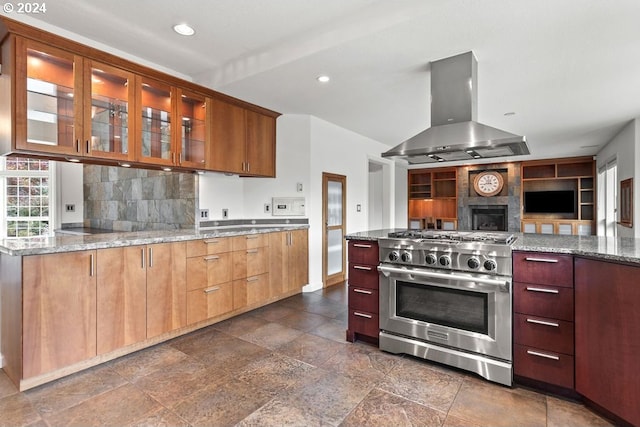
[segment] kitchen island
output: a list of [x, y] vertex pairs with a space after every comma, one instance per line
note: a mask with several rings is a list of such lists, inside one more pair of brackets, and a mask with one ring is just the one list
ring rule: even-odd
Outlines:
[[[513, 372], [515, 381], [551, 392], [582, 399], [623, 425], [640, 425], [640, 384], [635, 373], [639, 362], [640, 346], [640, 290], [638, 278], [640, 274], [640, 239], [513, 233], [517, 239], [511, 245], [513, 256]], [[350, 244], [372, 244], [398, 230], [372, 230], [347, 235]], [[440, 274], [450, 273], [444, 269]]]
[[307, 223], [259, 224], [249, 223], [195, 230], [155, 231], [55, 236], [0, 241], [2, 352], [5, 372], [22, 391], [193, 331], [301, 292], [302, 286], [308, 283], [308, 227]]

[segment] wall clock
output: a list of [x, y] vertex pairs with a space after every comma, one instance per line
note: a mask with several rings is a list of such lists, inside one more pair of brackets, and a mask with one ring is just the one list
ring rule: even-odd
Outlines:
[[503, 177], [499, 172], [493, 171], [486, 171], [480, 173], [475, 177], [473, 182], [474, 190], [480, 195], [486, 197], [493, 196], [497, 194], [502, 190], [504, 183]]

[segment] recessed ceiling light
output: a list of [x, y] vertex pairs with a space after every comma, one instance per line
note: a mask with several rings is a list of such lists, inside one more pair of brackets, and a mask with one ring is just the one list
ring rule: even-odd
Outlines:
[[178, 24], [173, 26], [174, 31], [179, 34], [182, 35], [187, 36], [191, 36], [195, 34], [195, 30], [193, 28], [186, 24]]
[[512, 111], [510, 112], [506, 112], [505, 111], [504, 116], [514, 116], [516, 113]]
[[321, 75], [317, 77], [317, 81], [322, 83], [326, 83], [330, 81], [330, 77], [327, 75]]

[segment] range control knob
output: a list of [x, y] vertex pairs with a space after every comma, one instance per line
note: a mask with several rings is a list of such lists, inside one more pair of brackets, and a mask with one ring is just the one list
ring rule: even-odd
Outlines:
[[437, 258], [435, 254], [431, 253], [430, 253], [426, 255], [425, 260], [426, 264], [431, 265], [433, 265], [437, 263]]
[[398, 261], [399, 257], [400, 257], [398, 252], [397, 251], [393, 251], [388, 255], [388, 259], [393, 262]]
[[401, 254], [401, 260], [406, 263], [407, 263], [411, 262], [412, 258], [412, 256], [410, 252], [409, 252], [406, 251]]
[[486, 260], [483, 265], [485, 270], [490, 271], [492, 271], [496, 269], [497, 267], [497, 265], [495, 261], [493, 260]]
[[451, 259], [449, 255], [443, 255], [439, 257], [439, 264], [442, 266], [449, 266], [451, 263]]
[[473, 258], [468, 259], [467, 264], [469, 268], [474, 269], [478, 269], [480, 266], [480, 262], [477, 257], [476, 259], [475, 257]]

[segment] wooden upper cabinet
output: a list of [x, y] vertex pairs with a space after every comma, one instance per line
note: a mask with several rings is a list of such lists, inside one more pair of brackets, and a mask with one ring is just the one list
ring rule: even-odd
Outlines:
[[207, 160], [210, 156], [208, 154], [211, 138], [211, 133], [207, 131], [211, 127], [210, 116], [208, 113], [211, 108], [211, 100], [203, 95], [178, 88], [177, 91], [177, 117], [175, 137], [177, 141], [176, 144], [178, 155], [177, 162], [179, 166], [190, 167], [201, 169], [207, 169], [209, 166]]
[[137, 76], [136, 88], [137, 104], [136, 118], [138, 145], [137, 160], [141, 162], [170, 166], [177, 164], [177, 144], [173, 136], [179, 123], [176, 123], [176, 89], [165, 83], [144, 77]]
[[134, 74], [112, 66], [86, 59], [84, 74], [84, 132], [79, 144], [83, 153], [92, 157], [130, 161], [134, 160], [135, 154], [133, 147], [135, 138], [133, 118], [131, 112], [135, 97], [135, 78]]
[[14, 149], [33, 151], [42, 151], [65, 155], [82, 155], [79, 141], [82, 137], [82, 97], [77, 95], [82, 94], [82, 58], [74, 54], [23, 38], [16, 38], [15, 71], [15, 102], [12, 112], [15, 118], [14, 141]]
[[211, 169], [224, 172], [237, 173], [245, 173], [246, 142], [245, 109], [236, 105], [213, 99], [211, 105], [211, 135], [210, 164]]
[[246, 127], [247, 131], [246, 138], [246, 173], [253, 175], [275, 177], [275, 119], [253, 111], [246, 110]]

